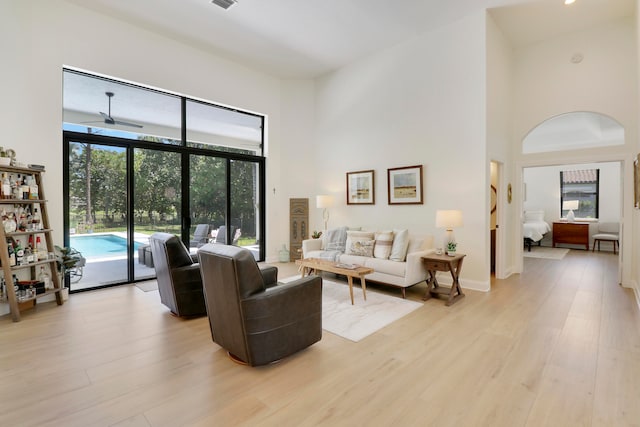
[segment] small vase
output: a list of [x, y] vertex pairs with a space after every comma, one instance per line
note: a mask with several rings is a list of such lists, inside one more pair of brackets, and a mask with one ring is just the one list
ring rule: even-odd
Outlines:
[[455, 251], [448, 250], [447, 253], [448, 256], [454, 256], [456, 255], [456, 251], [454, 250]]

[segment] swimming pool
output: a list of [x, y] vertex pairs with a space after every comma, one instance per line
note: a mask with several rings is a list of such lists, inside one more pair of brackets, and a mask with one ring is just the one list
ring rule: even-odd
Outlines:
[[[118, 236], [114, 234], [97, 234], [93, 235], [70, 236], [70, 246], [81, 252], [85, 258], [103, 258], [121, 256], [125, 257], [127, 249], [127, 240], [123, 237]], [[143, 243], [134, 242], [134, 252]]]

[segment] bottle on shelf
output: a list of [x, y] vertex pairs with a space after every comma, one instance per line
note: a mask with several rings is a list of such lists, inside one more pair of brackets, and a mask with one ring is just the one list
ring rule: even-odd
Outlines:
[[32, 248], [31, 246], [27, 246], [24, 250], [24, 260], [25, 264], [29, 264], [34, 262], [34, 260]]
[[36, 231], [42, 229], [41, 215], [38, 210], [38, 208], [34, 208], [34, 212], [32, 216], [32, 229]]
[[29, 191], [29, 186], [27, 183], [26, 176], [23, 175], [21, 183], [20, 190], [22, 197], [20, 197], [24, 200], [28, 200], [29, 199], [29, 195], [30, 189]]
[[30, 176], [29, 191], [29, 199], [32, 200], [37, 200], [39, 197], [39, 189], [34, 176]]
[[38, 261], [47, 259], [48, 255], [48, 254], [42, 243], [40, 236], [36, 236], [36, 243], [37, 259]]
[[12, 189], [12, 194], [14, 199], [18, 200], [22, 198], [21, 195], [21, 177], [19, 173], [15, 178], [16, 179], [11, 181]]
[[18, 222], [17, 226], [19, 231], [26, 231], [28, 226], [26, 212], [22, 206], [20, 206], [19, 211], [19, 215]]
[[6, 233], [8, 233], [15, 232], [17, 228], [17, 223], [15, 219], [15, 215], [14, 212], [8, 212], [6, 220], [3, 220], [4, 229]]
[[44, 266], [40, 266], [40, 272], [38, 276], [38, 281], [44, 283], [44, 286], [46, 290], [54, 288], [51, 279]]
[[15, 254], [15, 250], [13, 244], [13, 242], [9, 241], [7, 243], [8, 248], [9, 260], [9, 264], [11, 267], [16, 266], [17, 263]]
[[6, 172], [2, 174], [1, 195], [2, 199], [8, 199], [12, 198], [11, 185], [11, 184], [8, 177]]
[[23, 265], [24, 261], [24, 250], [21, 245], [19, 240], [16, 240], [15, 246], [14, 249], [16, 260], [16, 265], [18, 266]]

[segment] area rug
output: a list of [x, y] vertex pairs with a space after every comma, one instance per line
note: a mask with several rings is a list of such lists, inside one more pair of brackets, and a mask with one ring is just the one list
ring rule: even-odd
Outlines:
[[559, 260], [563, 259], [565, 255], [569, 252], [569, 249], [563, 248], [542, 247], [533, 245], [530, 252], [525, 249], [524, 254], [523, 252], [524, 257], [533, 258], [537, 258]]
[[[408, 300], [376, 292], [369, 289], [367, 291], [367, 301], [364, 300], [362, 290], [359, 286], [354, 286], [354, 305], [351, 305], [348, 284], [323, 278], [322, 323], [323, 329], [331, 333], [338, 335], [351, 341], [357, 342], [421, 307], [422, 303]], [[288, 282], [301, 276], [288, 277], [280, 281]]]
[[[362, 290], [359, 286], [354, 286], [354, 305], [351, 305], [348, 284], [323, 278], [322, 319], [323, 329], [354, 342], [357, 342], [410, 313], [423, 305], [422, 303], [380, 293], [367, 289], [367, 301], [364, 300]], [[137, 282], [135, 286], [145, 292], [157, 291], [157, 280]], [[284, 283], [300, 278], [300, 276], [294, 276], [279, 280]]]
[[158, 290], [158, 285], [156, 280], [148, 280], [150, 281], [145, 281], [136, 283], [136, 287], [141, 290], [145, 292], [155, 291]]

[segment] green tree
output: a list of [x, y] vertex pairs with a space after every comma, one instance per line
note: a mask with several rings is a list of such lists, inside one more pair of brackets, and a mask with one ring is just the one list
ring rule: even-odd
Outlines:
[[145, 215], [149, 223], [154, 224], [156, 220], [175, 216], [180, 210], [180, 192], [181, 174], [180, 155], [173, 153], [150, 150], [136, 150], [134, 165], [135, 193], [135, 204], [136, 216], [141, 223]]

